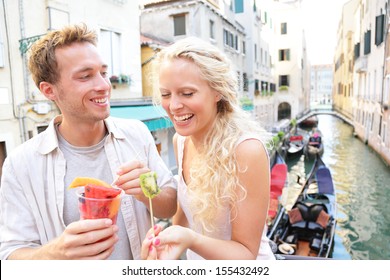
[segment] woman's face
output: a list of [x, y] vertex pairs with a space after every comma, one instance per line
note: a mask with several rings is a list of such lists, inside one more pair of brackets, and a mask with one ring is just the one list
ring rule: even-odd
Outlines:
[[159, 72], [160, 90], [162, 101], [162, 105], [173, 123], [177, 133], [183, 136], [193, 136], [202, 139], [209, 129], [211, 128], [217, 113], [217, 102], [221, 99], [220, 94], [211, 88], [208, 83], [202, 78], [198, 66], [189, 60], [179, 58], [171, 61], [167, 61], [162, 64]]

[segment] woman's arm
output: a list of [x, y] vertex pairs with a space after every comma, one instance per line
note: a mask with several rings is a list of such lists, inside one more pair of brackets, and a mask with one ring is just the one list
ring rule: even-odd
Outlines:
[[152, 242], [155, 246], [157, 250], [159, 258], [173, 259], [178, 257], [187, 247], [206, 259], [255, 259], [258, 253], [262, 235], [264, 229], [267, 213], [269, 197], [270, 170], [268, 157], [265, 149], [261, 142], [253, 139], [245, 141], [238, 146], [236, 151], [237, 159], [241, 171], [238, 176], [241, 184], [245, 189], [247, 193], [245, 199], [237, 203], [232, 215], [234, 219], [232, 222], [232, 236], [231, 240], [224, 240], [211, 238], [195, 232], [190, 229], [178, 226], [172, 226], [161, 232]]
[[207, 259], [255, 259], [258, 253], [262, 235], [266, 221], [270, 191], [270, 174], [269, 159], [264, 146], [260, 141], [253, 139], [249, 139], [238, 145], [236, 152], [237, 162], [240, 169], [238, 177], [241, 184], [245, 189], [247, 193], [245, 199], [237, 203], [235, 208], [232, 213], [232, 236], [231, 241], [215, 240], [202, 236], [196, 235], [195, 241], [190, 248], [203, 257]]

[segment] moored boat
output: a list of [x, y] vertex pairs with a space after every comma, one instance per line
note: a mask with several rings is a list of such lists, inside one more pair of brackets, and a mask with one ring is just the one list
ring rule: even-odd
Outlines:
[[287, 205], [282, 205], [273, 223], [269, 228], [267, 236], [277, 245], [276, 255], [281, 259], [304, 259], [331, 258], [333, 247], [336, 222], [336, 204], [334, 188], [332, 177], [330, 171], [318, 154], [307, 179], [302, 186], [299, 194], [296, 198], [296, 201]]
[[290, 158], [298, 157], [298, 156], [302, 155], [305, 144], [303, 135], [297, 134], [299, 135], [293, 135], [289, 136], [287, 142], [286, 141], [286, 146], [285, 148], [287, 153], [287, 157]]
[[316, 154], [322, 156], [324, 152], [324, 146], [321, 132], [317, 129], [309, 138], [304, 147], [304, 153], [307, 158], [311, 159], [315, 158]]
[[269, 225], [275, 217], [277, 213], [279, 206], [279, 198], [282, 193], [283, 188], [286, 187], [288, 170], [288, 167], [283, 157], [276, 150], [275, 152], [274, 159], [271, 165], [271, 169], [270, 192], [270, 197], [268, 215], [267, 221]]
[[299, 126], [305, 128], [317, 127], [318, 125], [318, 117], [315, 115], [314, 115], [310, 117], [305, 119], [304, 120], [300, 122]]

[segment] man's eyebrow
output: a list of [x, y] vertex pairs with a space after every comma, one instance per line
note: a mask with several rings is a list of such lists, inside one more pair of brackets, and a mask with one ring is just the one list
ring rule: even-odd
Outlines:
[[[78, 69], [74, 72], [79, 73], [90, 71], [94, 69], [95, 68], [88, 66], [84, 66], [86, 67], [83, 67], [79, 69]], [[105, 71], [108, 67], [108, 64], [102, 64], [101, 66]]]

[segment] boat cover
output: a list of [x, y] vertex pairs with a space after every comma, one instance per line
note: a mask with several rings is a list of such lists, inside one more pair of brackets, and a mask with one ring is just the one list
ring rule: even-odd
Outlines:
[[320, 166], [316, 173], [316, 178], [318, 187], [318, 191], [319, 193], [330, 194], [334, 194], [334, 189], [332, 177], [329, 169], [325, 166]]

